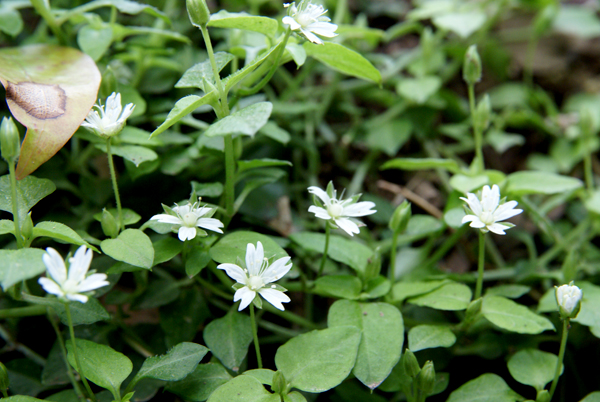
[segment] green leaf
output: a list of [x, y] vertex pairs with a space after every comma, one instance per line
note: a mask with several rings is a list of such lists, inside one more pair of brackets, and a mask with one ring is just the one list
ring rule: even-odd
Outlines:
[[11, 220], [2, 219], [1, 221], [0, 219], [0, 235], [7, 234], [14, 234], [14, 222]]
[[81, 50], [90, 56], [94, 61], [98, 61], [105, 53], [109, 48], [113, 39], [113, 29], [108, 25], [94, 26], [89, 24], [84, 26], [78, 31], [77, 38], [77, 42]]
[[196, 193], [197, 196], [208, 197], [219, 197], [223, 192], [223, 184], [219, 182], [209, 183], [201, 183], [194, 181], [191, 182], [192, 187], [192, 191]]
[[327, 275], [318, 278], [315, 282], [315, 292], [318, 294], [348, 299], [358, 299], [362, 289], [362, 282], [356, 276], [348, 275]]
[[482, 315], [488, 320], [497, 326], [508, 331], [526, 334], [538, 334], [549, 329], [554, 329], [554, 325], [546, 318], [538, 315], [528, 309], [528, 308], [513, 301], [500, 296], [488, 296], [484, 296], [481, 311]]
[[453, 311], [466, 309], [471, 300], [472, 294], [471, 290], [468, 286], [459, 283], [451, 282], [444, 285], [426, 294], [408, 299], [409, 303], [441, 310], [448, 310]]
[[[347, 265], [361, 273], [364, 273], [369, 260], [374, 252], [368, 247], [355, 241], [336, 235], [330, 235], [330, 242], [328, 250], [328, 257], [334, 260]], [[290, 235], [290, 239], [301, 246], [306, 250], [322, 254], [324, 250], [325, 240], [325, 234], [305, 232], [299, 232]]]
[[528, 293], [531, 289], [530, 287], [525, 285], [511, 284], [501, 285], [486, 289], [485, 295], [492, 295], [501, 296], [512, 299], [516, 299]]
[[[155, 160], [159, 157], [158, 156], [155, 151], [146, 147], [142, 146], [132, 145], [111, 145], [111, 152], [115, 155], [119, 156], [133, 163], [137, 168], [142, 163]], [[95, 147], [107, 154], [107, 148], [105, 143], [100, 144], [95, 144]]]
[[238, 160], [238, 166], [237, 175], [243, 172], [251, 169], [267, 167], [284, 166], [292, 166], [291, 162], [284, 160], [280, 160], [265, 158], [261, 159], [245, 160]]
[[[143, 12], [158, 18], [161, 18], [166, 24], [171, 24], [170, 19], [162, 12], [154, 7], [145, 4], [141, 4], [135, 1], [127, 0], [95, 0], [91, 2], [97, 8], [110, 6], [114, 6], [121, 12], [127, 14], [136, 15]], [[79, 15], [84, 11], [80, 8], [89, 9], [90, 4], [85, 4], [81, 6], [73, 8], [67, 12], [61, 15], [61, 16], [57, 21], [57, 23], [61, 24], [71, 18]]]
[[579, 402], [600, 402], [600, 391], [596, 391], [589, 394], [585, 397]]
[[80, 125], [96, 101], [101, 75], [92, 58], [76, 49], [47, 45], [31, 45], [15, 48], [0, 48], [0, 81], [6, 90], [7, 102], [13, 116], [29, 129], [22, 144], [16, 174], [19, 179], [26, 177], [63, 147]]
[[[141, 216], [134, 211], [130, 209], [126, 208], [122, 208], [122, 215], [123, 223], [125, 226], [134, 224], [140, 221]], [[92, 216], [96, 221], [101, 222], [102, 216], [102, 211], [97, 213]], [[118, 212], [116, 208], [108, 208], [107, 210], [114, 216], [112, 217], [118, 217]]]
[[558, 359], [556, 355], [538, 350], [534, 349], [526, 349], [518, 352], [511, 357], [507, 364], [510, 373], [515, 380], [521, 383], [535, 387], [539, 391], [543, 389], [547, 384], [553, 380]]
[[210, 396], [208, 400], [210, 402], [279, 402], [281, 397], [277, 394], [272, 394], [268, 392], [260, 382], [260, 381], [251, 376], [242, 375], [232, 379], [215, 390]]
[[474, 190], [478, 189], [487, 184], [490, 184], [490, 180], [488, 176], [484, 175], [471, 176], [467, 176], [462, 174], [456, 174], [450, 178], [450, 186], [461, 193], [465, 194]]
[[[115, 397], [119, 395], [119, 391], [121, 384], [128, 376], [131, 372], [133, 367], [131, 362], [128, 357], [123, 354], [116, 351], [108, 346], [81, 339], [76, 339], [77, 353], [83, 374], [86, 378], [95, 384], [110, 391]], [[77, 365], [73, 353], [73, 344], [72, 340], [67, 340], [66, 347], [68, 352], [67, 357], [71, 366], [77, 370]]]
[[344, 74], [381, 84], [382, 80], [380, 72], [366, 59], [360, 54], [337, 43], [329, 42], [325, 42], [319, 45], [306, 41], [303, 45], [307, 55]]
[[99, 252], [96, 248], [87, 242], [71, 228], [59, 222], [44, 221], [37, 223], [33, 229], [33, 237], [49, 237], [68, 243], [78, 245], [86, 245], [87, 247]]
[[259, 129], [265, 125], [269, 118], [272, 110], [272, 104], [269, 102], [257, 102], [231, 114], [211, 125], [204, 133], [207, 137], [211, 137], [231, 135], [245, 135], [254, 136]]
[[559, 175], [554, 173], [538, 171], [520, 171], [508, 175], [507, 179], [508, 183], [507, 188], [507, 192], [513, 195], [540, 194], [557, 194], [575, 190], [579, 188], [583, 187], [583, 182], [576, 178]]
[[442, 82], [440, 78], [436, 76], [424, 76], [426, 77], [414, 78], [403, 78], [398, 84], [396, 88], [398, 93], [405, 98], [417, 104], [423, 104], [440, 89]]
[[209, 104], [213, 104], [216, 100], [217, 96], [214, 91], [201, 97], [196, 95], [189, 95], [177, 101], [173, 108], [169, 113], [165, 121], [151, 133], [151, 138], [156, 136], [165, 131], [180, 120], [201, 106]]
[[328, 327], [335, 327], [351, 325], [360, 329], [362, 334], [355, 365], [352, 373], [366, 386], [372, 390], [376, 388], [386, 379], [400, 359], [404, 336], [397, 336], [404, 333], [403, 320], [399, 310], [392, 305], [385, 303], [361, 303], [345, 300], [341, 300], [334, 303], [330, 308], [328, 315]]
[[[41, 200], [56, 190], [56, 187], [51, 180], [38, 178], [30, 176], [17, 181], [17, 201], [19, 220], [22, 221], [30, 210], [35, 205]], [[8, 212], [12, 214], [12, 194], [9, 175], [0, 176], [0, 210]]]
[[262, 384], [267, 385], [272, 385], [273, 375], [274, 377], [275, 372], [271, 370], [267, 369], [251, 369], [253, 370], [248, 370], [244, 371], [243, 375], [248, 375], [252, 376], [261, 382]]
[[118, 235], [117, 239], [109, 239], [102, 241], [100, 245], [103, 252], [117, 261], [122, 261], [137, 267], [149, 269], [152, 267], [154, 256], [154, 249], [148, 236], [140, 230], [136, 229], [126, 229]]
[[[198, 88], [207, 93], [207, 89], [204, 85], [204, 79], [210, 83], [214, 83], [215, 79], [210, 60], [208, 59], [200, 63], [197, 63], [186, 71], [181, 78], [175, 85], [176, 88]], [[230, 62], [236, 57], [231, 54], [226, 52], [216, 52], [214, 55], [217, 68], [219, 72]]]
[[395, 119], [378, 124], [374, 128], [369, 124], [367, 128], [368, 132], [366, 139], [367, 145], [371, 148], [384, 152], [390, 157], [395, 156], [403, 145], [409, 140], [413, 131], [413, 123], [407, 118], [403, 118], [399, 119]]
[[401, 302], [408, 298], [428, 293], [434, 290], [439, 288], [443, 285], [449, 282], [446, 281], [431, 281], [427, 282], [399, 282], [395, 284], [392, 288], [392, 300], [395, 302]]
[[153, 266], [157, 265], [170, 260], [179, 254], [183, 249], [184, 243], [172, 237], [166, 237], [157, 241], [152, 244], [154, 251], [154, 255]]
[[[71, 312], [73, 325], [88, 325], [96, 322], [110, 319], [110, 316], [106, 310], [97, 299], [90, 297], [86, 303], [74, 302], [69, 302], [69, 307]], [[23, 300], [34, 304], [45, 305], [52, 308], [59, 317], [64, 325], [68, 325], [68, 321], [64, 303], [55, 297], [53, 296], [39, 297], [24, 293], [22, 293]]]
[[180, 381], [167, 385], [165, 389], [183, 398], [194, 402], [199, 401], [205, 401], [218, 388], [233, 378], [224, 367], [218, 363], [199, 364], [195, 370], [184, 379]]
[[409, 349], [414, 352], [425, 349], [441, 347], [451, 347], [456, 341], [456, 337], [449, 327], [440, 325], [419, 325], [410, 329], [408, 336]]
[[211, 15], [208, 24], [209, 27], [240, 29], [258, 32], [270, 36], [274, 36], [276, 33], [279, 25], [277, 20], [271, 18], [259, 16], [254, 16], [243, 12], [239, 13], [232, 13], [222, 10], [217, 13]]
[[185, 262], [185, 270], [187, 275], [191, 278], [200, 273], [210, 262], [212, 260], [208, 251], [201, 249], [196, 247], [189, 253]]
[[14, 37], [19, 34], [22, 30], [24, 25], [20, 13], [16, 10], [6, 7], [0, 6], [0, 31]]
[[433, 24], [437, 26], [440, 29], [447, 30], [453, 32], [462, 38], [467, 38], [482, 27], [487, 20], [487, 16], [483, 12], [477, 11], [467, 11], [461, 12], [445, 13], [432, 19]]
[[252, 341], [252, 330], [250, 318], [243, 314], [233, 311], [231, 311], [223, 317], [212, 321], [205, 327], [203, 334], [204, 340], [214, 356], [218, 358], [224, 366], [236, 372], [239, 370], [241, 364], [248, 352], [248, 347]]
[[464, 384], [452, 393], [446, 402], [510, 402], [523, 401], [525, 399], [513, 391], [502, 378], [495, 374], [487, 373]]
[[41, 400], [33, 397], [22, 395], [18, 395], [10, 397], [6, 398], [3, 398], [3, 402], [44, 402], [44, 400]]
[[280, 127], [273, 121], [269, 121], [258, 131], [262, 134], [280, 143], [285, 145], [291, 140], [291, 136], [288, 131], [285, 130]]
[[354, 366], [361, 337], [361, 330], [353, 326], [345, 326], [320, 330], [316, 330], [294, 337], [279, 348], [275, 356], [276, 369], [281, 370], [286, 380], [290, 382], [291, 386], [303, 391], [315, 393], [323, 392], [339, 385], [349, 374]]
[[208, 353], [208, 349], [201, 345], [189, 342], [184, 342], [175, 346], [168, 351], [166, 355], [150, 357], [145, 360], [132, 382], [135, 383], [143, 378], [151, 378], [164, 381], [179, 381], [183, 379], [194, 370], [203, 357]]
[[36, 277], [46, 271], [46, 267], [42, 259], [44, 252], [43, 250], [30, 248], [15, 250], [0, 250], [0, 261], [3, 261], [0, 265], [0, 279], [3, 290], [5, 291], [14, 284], [19, 283], [25, 280]]
[[553, 28], [559, 32], [581, 38], [582, 39], [588, 39], [600, 36], [600, 19], [593, 13], [589, 13], [588, 9], [579, 5], [561, 4], [557, 15], [553, 23]]
[[238, 260], [245, 261], [245, 257], [248, 243], [256, 245], [259, 240], [262, 244], [264, 249], [264, 253], [267, 258], [273, 258], [273, 260], [288, 256], [287, 252], [278, 245], [274, 240], [267, 236], [258, 233], [243, 231], [237, 231], [229, 234], [221, 238], [218, 243], [211, 247], [210, 252], [210, 256], [219, 263], [229, 263], [238, 264]]
[[457, 162], [451, 159], [429, 158], [397, 158], [386, 162], [379, 168], [382, 170], [391, 169], [395, 168], [396, 169], [411, 171], [415, 170], [438, 169], [443, 169], [455, 173], [459, 171], [460, 169]]

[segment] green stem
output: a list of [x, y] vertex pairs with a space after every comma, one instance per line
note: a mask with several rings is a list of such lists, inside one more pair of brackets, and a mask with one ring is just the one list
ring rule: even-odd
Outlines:
[[8, 162], [11, 187], [12, 207], [12, 211], [14, 224], [15, 234], [16, 239], [18, 248], [23, 248], [24, 240], [21, 233], [18, 207], [17, 188], [15, 169], [14, 163]]
[[323, 255], [322, 258], [318, 273], [318, 278], [322, 275], [327, 257], [329, 245], [330, 231], [330, 225], [328, 221], [326, 224], [326, 237]]
[[392, 239], [392, 243], [390, 255], [390, 262], [388, 274], [388, 278], [391, 283], [395, 283], [395, 263], [396, 259], [397, 247], [399, 232], [394, 231]]
[[475, 97], [474, 88], [474, 84], [468, 84], [468, 93], [471, 118], [474, 133], [475, 149], [475, 166], [477, 173], [483, 172], [484, 168], [484, 163], [482, 150], [483, 142], [482, 133], [480, 129], [478, 124], [476, 124], [476, 120], [475, 116], [476, 112]]
[[107, 140], [107, 157], [109, 165], [110, 172], [113, 189], [115, 196], [116, 203], [118, 216], [117, 217], [119, 225], [119, 232], [124, 229], [121, 204], [116, 175], [114, 165], [111, 148], [111, 140], [110, 136]]
[[227, 95], [224, 88], [220, 77], [220, 73], [217, 67], [216, 61], [209, 34], [206, 25], [199, 26], [200, 27], [207, 51], [213, 72], [214, 77], [217, 89], [219, 93], [220, 99], [220, 103], [221, 109], [219, 119], [220, 119], [230, 114], [229, 108], [227, 100]]
[[262, 364], [262, 360], [261, 356], [259, 343], [258, 339], [257, 330], [256, 319], [255, 315], [254, 306], [252, 302], [250, 305], [250, 315], [252, 327], [254, 343], [256, 354], [259, 369], [262, 369], [263, 365]]
[[[68, 376], [75, 392], [79, 400], [83, 400], [85, 398], [83, 393], [80, 387], [73, 374], [72, 369], [68, 363], [67, 352], [62, 334], [59, 329], [58, 325], [55, 318], [50, 315], [50, 310], [46, 309], [48, 313], [48, 318], [52, 326], [55, 331], [60, 348], [64, 363], [65, 363]], [[39, 307], [44, 307], [43, 305]]]
[[586, 148], [586, 152], [584, 156], [584, 173], [586, 186], [587, 190], [591, 193], [594, 189], [594, 182], [592, 164], [591, 146], [588, 142], [588, 146]]
[[563, 329], [560, 348], [556, 368], [554, 378], [551, 387], [550, 392], [550, 396], [549, 400], [551, 400], [555, 391], [559, 378], [561, 374], [562, 365], [566, 348], [569, 327], [570, 323], [570, 319], [568, 318], [563, 320]]
[[227, 135], [224, 137], [225, 149], [225, 173], [226, 177], [225, 188], [225, 203], [227, 218], [225, 223], [226, 227], [234, 215], [235, 189], [235, 154], [232, 135]]
[[485, 234], [479, 231], [479, 247], [478, 270], [478, 275], [477, 280], [474, 301], [480, 298], [482, 293], [483, 281], [484, 270], [485, 254]]
[[46, 3], [42, 0], [31, 0], [32, 5], [36, 11], [45, 21], [56, 37], [62, 45], [66, 44], [65, 38], [57, 22], [52, 15], [51, 10], [46, 7]]
[[46, 306], [40, 305], [31, 305], [33, 306], [10, 308], [4, 309], [0, 309], [0, 319], [23, 317], [43, 315], [46, 314], [47, 310]]
[[77, 370], [90, 398], [95, 402], [96, 402], [96, 398], [94, 393], [92, 391], [83, 372], [78, 353], [77, 351], [76, 340], [74, 333], [74, 331], [69, 303], [68, 302], [64, 302], [65, 309], [66, 313], [70, 336], [72, 342], [72, 346], [73, 354], [76, 364]]
[[263, 309], [268, 312], [276, 315], [288, 321], [303, 327], [311, 329], [323, 329], [321, 327], [310, 320], [308, 320], [303, 317], [291, 312], [287, 310], [282, 311], [276, 308], [269, 303], [263, 303]]

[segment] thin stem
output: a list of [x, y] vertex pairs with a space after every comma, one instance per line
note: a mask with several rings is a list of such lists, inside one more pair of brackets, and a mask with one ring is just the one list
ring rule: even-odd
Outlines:
[[587, 190], [591, 193], [594, 189], [594, 182], [592, 164], [592, 160], [591, 149], [594, 149], [589, 145], [589, 138], [587, 141], [589, 146], [585, 147], [586, 151], [584, 158], [584, 174], [586, 186]]
[[42, 0], [31, 0], [31, 4], [39, 15], [43, 18], [50, 28], [61, 44], [65, 45], [66, 41], [64, 36], [57, 22], [54, 18], [52, 14], [50, 9], [46, 7], [46, 3]]
[[326, 224], [326, 237], [323, 255], [322, 258], [318, 273], [318, 278], [322, 275], [324, 268], [327, 256], [329, 246], [330, 230], [330, 226], [328, 222]]
[[482, 293], [483, 281], [484, 270], [485, 254], [485, 234], [479, 231], [479, 247], [478, 270], [478, 275], [477, 280], [474, 301], [480, 298]]
[[124, 229], [121, 204], [117, 182], [117, 180], [114, 166], [111, 148], [111, 139], [110, 136], [107, 140], [107, 155], [109, 166], [112, 184], [116, 202], [118, 217], [117, 217], [119, 224], [119, 231]]
[[76, 342], [69, 303], [65, 302], [64, 304], [66, 313], [69, 330], [70, 336], [72, 343], [72, 348], [77, 368], [77, 370], [90, 398], [95, 402], [96, 402], [96, 398], [94, 393], [92, 391], [83, 372], [79, 357], [77, 350]]
[[399, 233], [396, 231], [394, 231], [392, 239], [392, 243], [390, 255], [390, 262], [388, 274], [388, 278], [393, 284], [395, 280], [395, 263], [396, 259], [397, 247]]
[[566, 348], [569, 327], [570, 325], [570, 320], [571, 319], [567, 318], [563, 320], [563, 329], [560, 348], [556, 367], [555, 374], [551, 387], [550, 392], [550, 396], [549, 400], [551, 400], [555, 391], [559, 378], [561, 374], [562, 365]]
[[20, 227], [19, 212], [18, 208], [17, 187], [15, 168], [14, 163], [8, 161], [11, 187], [12, 207], [12, 211], [14, 224], [15, 234], [16, 239], [18, 248], [23, 248], [24, 240], [21, 233]]
[[225, 173], [226, 177], [225, 188], [225, 202], [227, 218], [225, 224], [226, 226], [234, 215], [235, 189], [235, 154], [232, 135], [227, 135], [224, 137], [225, 151]]
[[31, 306], [21, 307], [2, 309], [0, 309], [0, 319], [23, 317], [43, 315], [46, 314], [47, 310], [46, 306], [40, 305], [33, 305]]
[[258, 368], [262, 368], [263, 367], [258, 338], [257, 331], [257, 327], [255, 314], [253, 302], [250, 305], [250, 315], [252, 327], [254, 343], [256, 354], [258, 364]]
[[217, 90], [218, 90], [220, 98], [221, 113], [220, 114], [219, 119], [224, 117], [230, 114], [229, 108], [227, 100], [227, 95], [224, 88], [220, 77], [220, 73], [217, 67], [216, 61], [209, 34], [206, 25], [199, 26], [200, 27], [207, 51], [213, 72]]
[[82, 400], [85, 398], [79, 384], [76, 380], [71, 367], [68, 362], [67, 353], [64, 340], [62, 334], [59, 329], [58, 325], [54, 317], [50, 316], [50, 313], [47, 308], [48, 314], [48, 318], [52, 326], [55, 331], [60, 348], [64, 363], [65, 363], [68, 376], [78, 399]]
[[474, 133], [475, 149], [475, 163], [476, 171], [479, 173], [483, 172], [484, 168], [484, 163], [482, 150], [483, 142], [482, 133], [480, 129], [479, 124], [476, 124], [476, 120], [475, 116], [476, 112], [475, 97], [474, 88], [474, 84], [469, 84], [468, 87], [469, 104], [470, 108], [471, 118]]

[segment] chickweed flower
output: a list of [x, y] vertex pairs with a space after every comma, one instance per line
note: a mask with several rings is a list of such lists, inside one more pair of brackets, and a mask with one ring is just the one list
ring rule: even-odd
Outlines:
[[120, 133], [124, 126], [128, 117], [131, 115], [135, 107], [133, 103], [127, 104], [123, 110], [121, 102], [121, 94], [113, 92], [106, 100], [106, 104], [104, 107], [100, 102], [92, 107], [98, 110], [91, 110], [84, 121], [81, 126], [86, 127], [97, 135], [103, 138], [109, 138]]
[[315, 35], [331, 38], [336, 36], [335, 30], [337, 29], [337, 25], [329, 22], [331, 20], [324, 15], [327, 11], [320, 5], [315, 5], [309, 0], [301, 0], [297, 7], [295, 2], [283, 4], [288, 10], [288, 16], [285, 16], [282, 20], [283, 23], [290, 26], [291, 30], [298, 31], [310, 41], [317, 44], [323, 44], [322, 40]]
[[[258, 241], [256, 247], [251, 243], [247, 244], [247, 249], [245, 257], [246, 270], [235, 264], [227, 263], [218, 265], [217, 268], [226, 271], [227, 275], [234, 279], [237, 283], [233, 286], [236, 290], [234, 297], [234, 302], [241, 300], [238, 311], [242, 310], [255, 300], [257, 293], [279, 310], [284, 311], [283, 303], [290, 302], [290, 298], [282, 292], [287, 290], [280, 286], [271, 283], [280, 279], [291, 269], [292, 263], [287, 264], [291, 257], [283, 257], [275, 261], [269, 265], [268, 259], [264, 257], [264, 251], [262, 243]], [[255, 303], [257, 307], [261, 307], [260, 299], [257, 299]]]
[[470, 226], [479, 229], [484, 233], [490, 231], [497, 234], [504, 235], [506, 230], [514, 226], [514, 225], [508, 222], [500, 223], [499, 222], [520, 214], [523, 210], [519, 209], [513, 209], [519, 204], [515, 201], [501, 202], [499, 188], [497, 185], [493, 185], [491, 189], [486, 184], [483, 188], [480, 200], [474, 193], [467, 193], [467, 198], [461, 197], [467, 204], [473, 214], [468, 214], [462, 219], [462, 223], [470, 222]]
[[210, 230], [219, 233], [224, 232], [220, 229], [224, 227], [223, 223], [217, 219], [209, 218], [214, 214], [215, 210], [206, 206], [202, 207], [199, 206], [201, 198], [199, 198], [199, 201], [193, 204], [189, 203], [182, 206], [177, 205], [172, 208], [163, 205], [166, 214], [159, 214], [152, 217], [151, 220], [157, 220], [158, 222], [172, 224], [173, 230], [178, 232], [178, 238], [182, 241], [191, 240], [195, 238], [197, 234], [205, 236], [208, 235], [199, 228]]
[[88, 296], [81, 294], [108, 285], [107, 275], [102, 273], [94, 273], [87, 275], [92, 258], [92, 250], [87, 249], [86, 246], [81, 246], [69, 260], [69, 267], [67, 272], [64, 260], [56, 250], [50, 247], [46, 249], [46, 253], [42, 257], [47, 269], [47, 272], [50, 277], [41, 277], [38, 281], [45, 291], [60, 298], [85, 303], [88, 301]]
[[560, 314], [563, 319], [568, 318], [575, 318], [579, 312], [582, 298], [582, 291], [579, 287], [575, 286], [572, 280], [568, 285], [566, 284], [559, 287], [555, 287], [555, 295], [559, 309]]
[[308, 211], [314, 213], [316, 217], [327, 220], [332, 224], [334, 228], [339, 227], [345, 231], [351, 236], [359, 233], [359, 227], [365, 224], [354, 218], [373, 214], [378, 211], [370, 209], [375, 207], [375, 203], [371, 202], [357, 202], [361, 195], [359, 194], [345, 200], [336, 198], [336, 192], [331, 181], [325, 191], [315, 186], [308, 187], [309, 192], [315, 195], [314, 201], [316, 205], [309, 207]]

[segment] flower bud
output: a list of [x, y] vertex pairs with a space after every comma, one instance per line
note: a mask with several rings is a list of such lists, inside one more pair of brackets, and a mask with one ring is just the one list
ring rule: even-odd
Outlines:
[[101, 221], [100, 219], [102, 229], [104, 234], [108, 237], [114, 238], [118, 235], [119, 229], [119, 225], [114, 217], [108, 210], [104, 208], [102, 212]]
[[404, 367], [405, 372], [411, 377], [414, 378], [418, 375], [421, 369], [417, 360], [413, 352], [407, 348], [402, 358], [402, 362]]
[[21, 233], [23, 237], [26, 241], [32, 238], [33, 236], [33, 223], [31, 217], [31, 213], [30, 211], [24, 219], [21, 225]]
[[14, 164], [18, 158], [20, 153], [20, 138], [18, 130], [11, 117], [7, 118], [3, 118], [0, 127], [0, 149], [3, 160], [4, 158], [9, 164]]
[[471, 45], [468, 49], [465, 55], [463, 67], [463, 78], [465, 82], [469, 85], [473, 85], [481, 80], [482, 70], [482, 66], [480, 57], [477, 51], [476, 45]]
[[276, 393], [282, 395], [287, 394], [289, 390], [288, 385], [284, 376], [282, 372], [280, 371], [276, 371], [273, 376], [271, 389]]
[[543, 389], [538, 391], [537, 396], [535, 401], [538, 402], [550, 402], [551, 399], [550, 394], [547, 389]]
[[490, 121], [491, 110], [491, 106], [488, 94], [485, 94], [482, 100], [478, 104], [475, 112], [474, 119], [474, 125], [476, 125], [478, 129], [482, 132], [488, 128]]
[[0, 389], [4, 392], [8, 391], [9, 385], [9, 380], [8, 373], [6, 368], [2, 362], [0, 362]]
[[187, 10], [190, 20], [192, 24], [197, 27], [205, 26], [209, 22], [210, 18], [210, 12], [206, 4], [205, 0], [186, 0], [186, 4]]
[[404, 232], [412, 215], [411, 210], [411, 203], [405, 200], [397, 207], [388, 225], [388, 226], [394, 233], [398, 234]]
[[568, 285], [563, 285], [559, 287], [555, 287], [555, 295], [559, 310], [560, 315], [562, 319], [575, 318], [579, 313], [581, 305], [582, 293], [581, 289], [574, 285], [572, 280]]
[[434, 365], [432, 361], [427, 361], [424, 365], [415, 379], [418, 389], [420, 389], [423, 395], [427, 395], [432, 394], [435, 383], [435, 372]]

